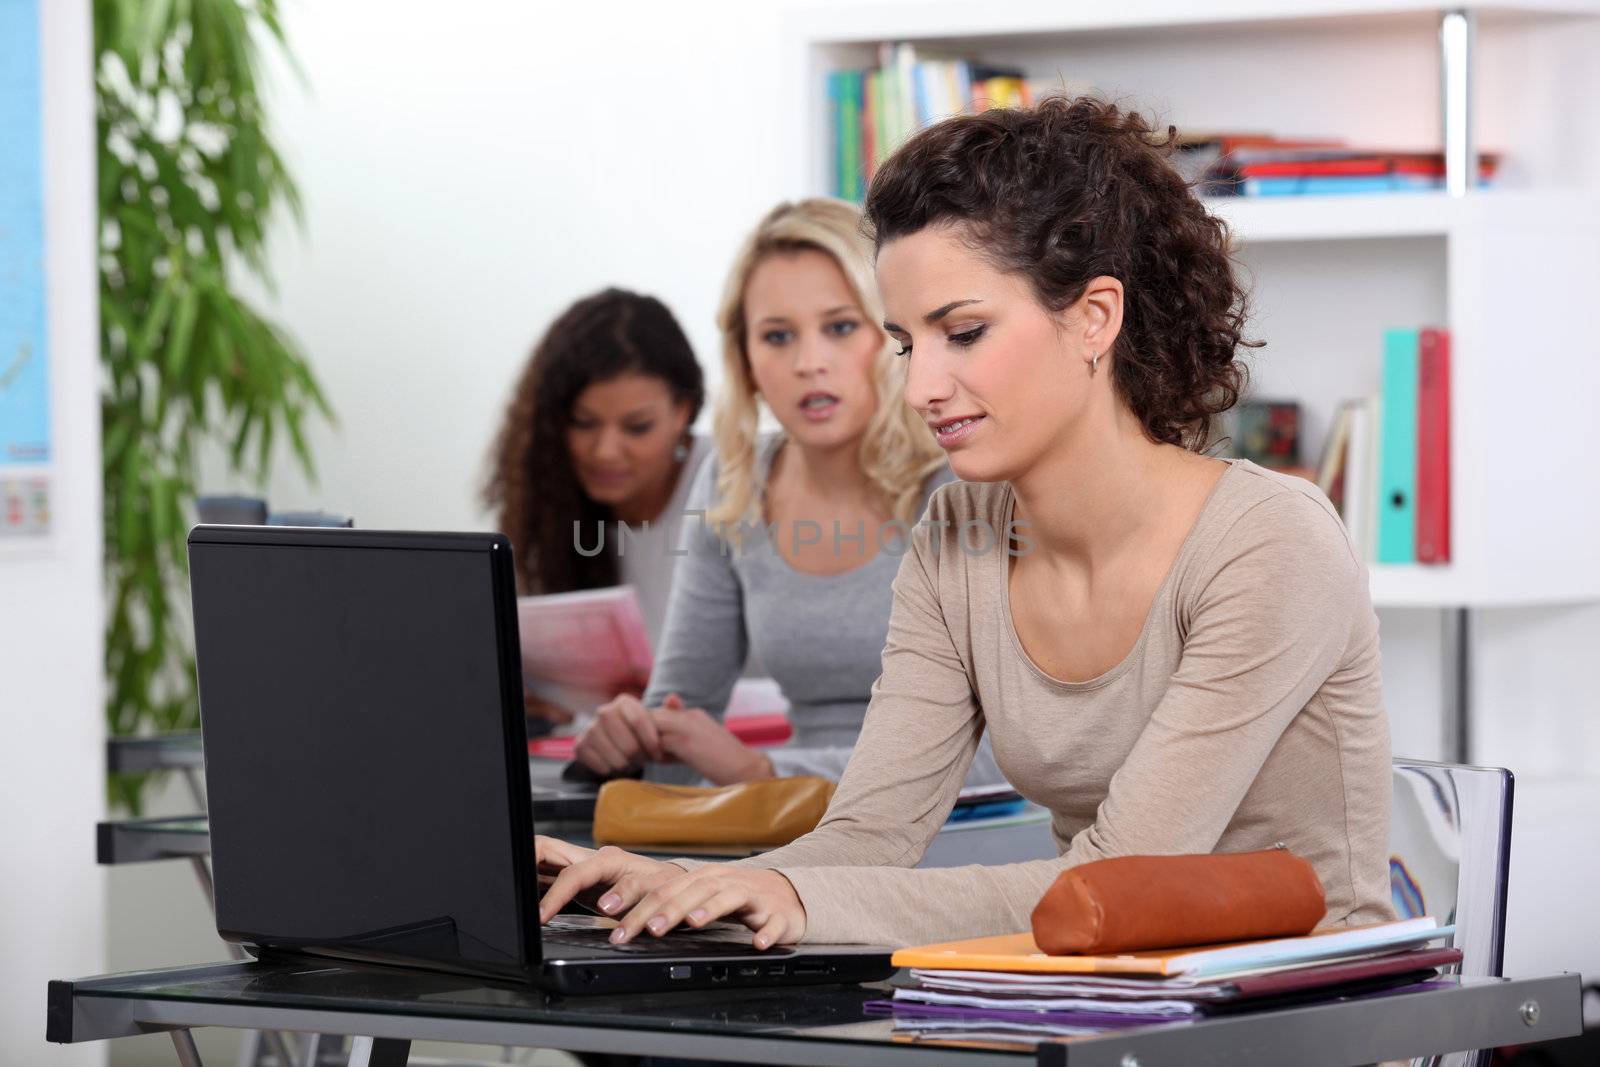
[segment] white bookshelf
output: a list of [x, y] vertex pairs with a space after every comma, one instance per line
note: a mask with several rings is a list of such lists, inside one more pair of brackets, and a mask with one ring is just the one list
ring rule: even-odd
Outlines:
[[[1600, 599], [1600, 471], [1590, 440], [1600, 402], [1600, 332], [1589, 320], [1600, 293], [1600, 151], [1574, 146], [1600, 125], [1600, 0], [1448, 4], [1475, 15], [1471, 137], [1478, 148], [1503, 153], [1497, 188], [1466, 193], [1207, 200], [1208, 207], [1228, 223], [1255, 291], [1253, 329], [1269, 346], [1251, 360], [1256, 394], [1301, 401], [1306, 455], [1315, 458], [1337, 402], [1378, 390], [1384, 327], [1444, 323], [1452, 331], [1452, 563], [1444, 566], [1371, 565], [1373, 601], [1381, 607], [1460, 608], [1567, 603]], [[801, 11], [789, 21], [796, 127], [808, 132], [792, 158], [798, 193], [828, 193], [831, 160], [824, 87], [826, 71], [872, 65], [878, 42], [910, 40], [934, 54], [971, 56], [1094, 90], [1186, 129], [1257, 129], [1285, 135], [1346, 137], [1354, 143], [1437, 149], [1441, 143], [1440, 6], [1360, 0], [1195, 0], [1129, 0], [1113, 6], [1013, 0], [982, 4], [915, 1]], [[1550, 99], [1555, 78], [1535, 76], [1545, 66], [1594, 71], [1582, 96]]]

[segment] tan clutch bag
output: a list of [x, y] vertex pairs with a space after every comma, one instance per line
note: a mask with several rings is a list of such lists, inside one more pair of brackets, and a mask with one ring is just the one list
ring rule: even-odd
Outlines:
[[781, 846], [814, 829], [824, 815], [834, 789], [833, 782], [813, 775], [760, 780], [723, 787], [678, 786], [619, 779], [603, 784], [597, 797], [592, 834], [596, 843], [629, 846], [658, 845], [730, 845]]
[[1049, 955], [1095, 955], [1309, 934], [1325, 914], [1324, 890], [1311, 864], [1284, 849], [1232, 854], [1121, 857], [1089, 862], [1061, 873], [1032, 912], [1033, 940]]

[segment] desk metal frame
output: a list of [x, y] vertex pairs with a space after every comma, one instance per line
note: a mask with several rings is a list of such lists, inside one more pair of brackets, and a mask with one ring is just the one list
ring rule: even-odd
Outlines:
[[[310, 1033], [359, 1034], [350, 1062], [357, 1067], [405, 1064], [410, 1042], [423, 1040], [697, 1059], [861, 1067], [891, 1062], [1011, 1067], [1034, 1060], [1043, 1067], [1159, 1067], [1186, 1065], [1341, 1067], [1569, 1036], [1581, 1030], [1581, 984], [1576, 974], [1524, 979], [1468, 979], [1453, 985], [1146, 1027], [1041, 1043], [1036, 1052], [888, 1040], [890, 1022], [877, 1020], [800, 1029], [781, 1023], [718, 1033], [702, 1020], [680, 1029], [658, 1009], [632, 1018], [622, 1009], [595, 1016], [595, 1023], [575, 1022], [572, 1010], [447, 1004], [419, 1012], [418, 1000], [396, 1000], [393, 1012], [369, 1003], [357, 1008], [320, 1007], [309, 997], [243, 1002], [225, 997], [265, 964], [250, 961], [50, 983], [47, 1034], [52, 1042], [79, 1042], [171, 1030], [184, 1067], [199, 1063], [185, 1031], [202, 1026]], [[862, 1001], [884, 996], [882, 988], [861, 989]], [[737, 1007], [740, 990], [723, 990], [727, 1003]], [[216, 982], [218, 992], [207, 995], [207, 982]]]

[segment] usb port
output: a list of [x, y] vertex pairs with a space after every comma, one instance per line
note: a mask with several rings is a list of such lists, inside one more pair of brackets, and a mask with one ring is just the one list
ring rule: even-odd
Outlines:
[[771, 976], [783, 976], [788, 972], [785, 964], [775, 964], [768, 967], [767, 973]]
[[757, 966], [742, 966], [737, 969], [738, 976], [743, 977], [758, 977], [761, 969]]

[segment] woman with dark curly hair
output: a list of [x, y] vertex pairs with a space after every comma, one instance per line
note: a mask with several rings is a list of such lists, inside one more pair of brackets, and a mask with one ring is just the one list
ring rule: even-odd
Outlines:
[[[1247, 851], [1283, 845], [1313, 864], [1326, 890], [1326, 926], [1390, 919], [1387, 862], [1391, 754], [1380, 683], [1378, 636], [1364, 566], [1329, 503], [1307, 482], [1203, 454], [1212, 419], [1235, 401], [1245, 378], [1236, 356], [1247, 311], [1223, 229], [1165, 160], [1174, 132], [1158, 138], [1139, 116], [1095, 100], [1053, 98], [1033, 108], [948, 119], [910, 140], [874, 177], [867, 203], [889, 331], [908, 359], [906, 397], [933, 429], [963, 480], [940, 489], [900, 571], [882, 671], [859, 743], [823, 824], [790, 846], [734, 866], [660, 862], [540, 839], [540, 864], [560, 873], [541, 905], [546, 916], [576, 891], [603, 884], [602, 910], [623, 917], [617, 940], [732, 915], [752, 928], [757, 947], [796, 941], [904, 944], [1028, 930], [1032, 908], [1062, 869], [1112, 855]], [[1022, 794], [1051, 809], [1059, 858], [990, 868], [911, 869], [951, 808], [962, 775], [986, 729], [1001, 769]], [[992, 549], [972, 551], [968, 530], [989, 531]]]
[[[493, 450], [483, 499], [514, 548], [520, 587], [529, 596], [629, 584], [635, 586], [652, 643], [659, 639], [672, 579], [685, 496], [709, 444], [689, 431], [705, 399], [702, 372], [687, 338], [666, 306], [653, 297], [611, 288], [576, 301], [553, 322], [536, 346], [516, 386]], [[530, 699], [529, 713], [562, 721], [572, 718], [568, 710]], [[618, 522], [630, 528], [626, 548], [619, 554]]]

